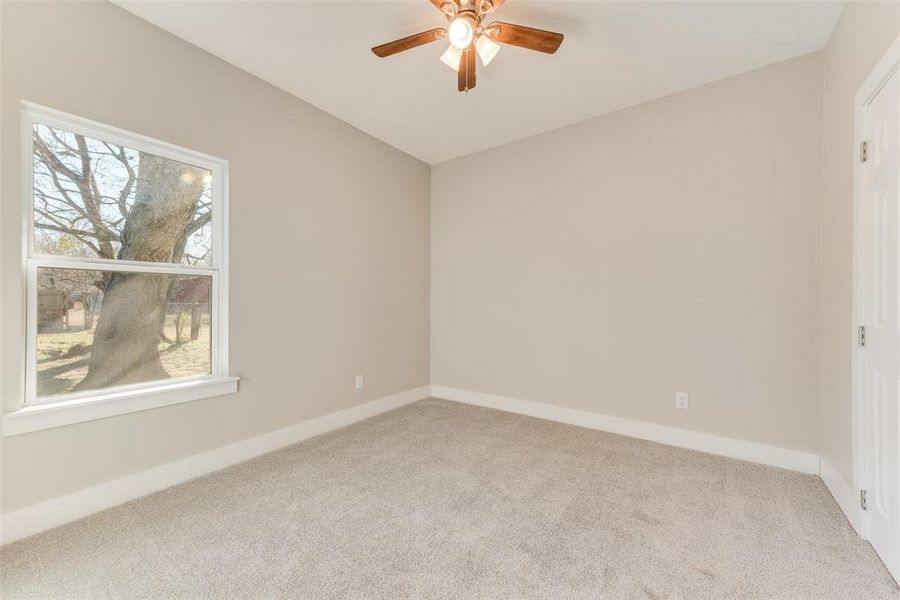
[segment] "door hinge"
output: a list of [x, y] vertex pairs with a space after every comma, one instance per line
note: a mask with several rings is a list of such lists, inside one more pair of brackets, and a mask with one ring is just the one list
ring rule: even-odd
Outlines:
[[860, 162], [863, 163], [867, 162], [868, 156], [868, 141], [862, 141], [860, 145]]
[[866, 343], [866, 329], [864, 325], [860, 325], [858, 329], [858, 342], [860, 347], [865, 347]]
[[863, 510], [867, 510], [867, 490], [861, 488], [860, 493], [860, 501], [861, 509]]

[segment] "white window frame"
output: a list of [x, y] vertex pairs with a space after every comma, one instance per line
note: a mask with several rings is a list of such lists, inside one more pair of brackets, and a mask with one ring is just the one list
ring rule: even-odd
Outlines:
[[[99, 418], [235, 392], [238, 378], [228, 375], [228, 256], [227, 231], [228, 163], [224, 160], [29, 102], [23, 102], [21, 113], [21, 188], [24, 199], [23, 230], [23, 269], [25, 284], [24, 392], [18, 409], [3, 415], [3, 435], [7, 436]], [[40, 254], [34, 249], [33, 160], [33, 129], [36, 123], [112, 143], [209, 170], [212, 175], [211, 203], [212, 257], [211, 266], [193, 266], [108, 259], [70, 257]], [[211, 370], [208, 374], [40, 397], [36, 393], [37, 370], [36, 357], [37, 329], [37, 268], [60, 268], [211, 276]]]

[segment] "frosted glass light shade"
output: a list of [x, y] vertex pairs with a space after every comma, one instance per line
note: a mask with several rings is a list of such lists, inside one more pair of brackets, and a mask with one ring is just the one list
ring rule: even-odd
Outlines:
[[472, 41], [475, 32], [471, 18], [466, 16], [462, 16], [456, 18], [449, 24], [447, 36], [451, 44], [461, 50], [466, 48]]
[[487, 35], [480, 35], [475, 43], [475, 47], [483, 65], [487, 66], [491, 61], [500, 49], [500, 45], [489, 39]]
[[454, 70], [458, 72], [462, 55], [462, 50], [452, 45], [450, 45], [440, 58], [442, 62]]

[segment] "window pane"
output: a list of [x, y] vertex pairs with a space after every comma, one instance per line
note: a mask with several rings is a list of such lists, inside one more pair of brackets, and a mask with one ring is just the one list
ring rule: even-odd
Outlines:
[[74, 269], [38, 268], [36, 357], [37, 397], [209, 373], [211, 373], [211, 276], [159, 274]]
[[212, 174], [209, 170], [36, 123], [33, 133], [34, 252], [41, 254], [201, 265], [211, 265], [211, 190]]

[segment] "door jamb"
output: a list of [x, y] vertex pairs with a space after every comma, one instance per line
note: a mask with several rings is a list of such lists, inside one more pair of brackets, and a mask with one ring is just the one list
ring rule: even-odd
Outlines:
[[[898, 36], [880, 59], [855, 95], [853, 194], [853, 241], [852, 284], [853, 288], [851, 342], [852, 353], [851, 376], [852, 460], [853, 474], [853, 488], [856, 493], [866, 488], [865, 473], [865, 451], [862, 432], [863, 424], [863, 412], [860, 376], [860, 347], [858, 343], [858, 328], [861, 323], [860, 309], [863, 299], [860, 246], [863, 239], [859, 217], [864, 183], [863, 168], [859, 154], [863, 137], [864, 121], [867, 108], [891, 77], [900, 70], [900, 36]], [[864, 512], [857, 502], [854, 515], [848, 515], [850, 521], [859, 524], [858, 532], [863, 539], [868, 539], [867, 522]]]

